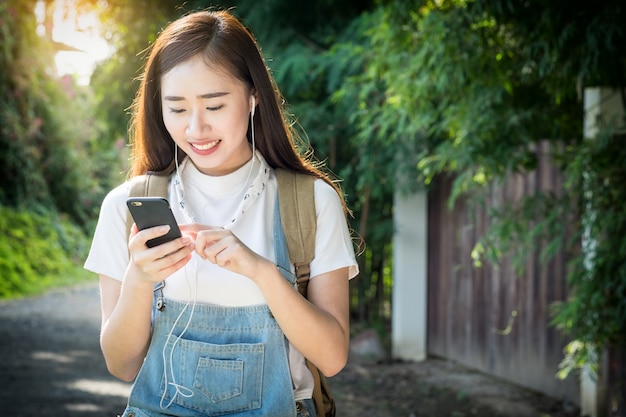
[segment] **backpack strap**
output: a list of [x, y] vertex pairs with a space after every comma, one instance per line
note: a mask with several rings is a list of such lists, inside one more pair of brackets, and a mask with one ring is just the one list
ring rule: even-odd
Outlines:
[[310, 274], [310, 263], [313, 259], [315, 254], [315, 242], [317, 219], [314, 200], [314, 176], [302, 174], [279, 168], [275, 170], [278, 182], [278, 189], [281, 220], [286, 238], [290, 261], [294, 265], [299, 291], [305, 298]]
[[316, 417], [335, 417], [336, 413], [336, 409], [335, 402], [326, 378], [308, 359], [305, 362], [314, 379], [314, 388], [312, 398], [314, 401], [316, 409]]
[[[315, 177], [282, 169], [275, 169], [278, 182], [279, 206], [281, 221], [286, 239], [290, 261], [294, 266], [299, 291], [306, 299], [308, 283], [310, 276], [310, 263], [313, 259], [315, 254], [315, 243], [317, 220], [314, 197], [314, 183]], [[336, 415], [335, 404], [326, 379], [312, 362], [307, 359], [306, 364], [312, 374], [314, 381], [313, 399], [315, 403], [317, 417], [332, 417]]]
[[[148, 196], [161, 197], [167, 197], [167, 193], [169, 181], [169, 176], [160, 175], [149, 173], [133, 177], [130, 181], [130, 186], [129, 197], [144, 197]], [[127, 212], [126, 221], [127, 240], [130, 235], [130, 231], [133, 223], [132, 216]]]

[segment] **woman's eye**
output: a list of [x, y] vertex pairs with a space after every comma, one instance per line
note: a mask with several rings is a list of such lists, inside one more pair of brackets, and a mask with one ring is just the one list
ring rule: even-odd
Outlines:
[[180, 109], [170, 108], [170, 112], [172, 113], [179, 114], [184, 112], [185, 111], [184, 109]]
[[218, 105], [220, 106], [208, 107], [206, 108], [207, 110], [212, 111], [216, 111], [220, 110], [223, 106], [224, 105]]

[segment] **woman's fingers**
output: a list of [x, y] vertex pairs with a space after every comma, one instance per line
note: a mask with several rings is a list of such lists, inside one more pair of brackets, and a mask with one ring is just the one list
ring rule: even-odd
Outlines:
[[222, 227], [209, 226], [195, 223], [193, 224], [183, 224], [179, 225], [182, 234], [190, 237], [194, 240], [197, 240], [197, 235], [201, 232], [215, 230], [224, 230], [224, 228]]
[[265, 259], [249, 248], [228, 229], [214, 229], [199, 232], [196, 241], [196, 253], [204, 259], [226, 269], [239, 274], [252, 278], [256, 272], [260, 261]]
[[134, 223], [131, 229], [131, 233], [129, 243], [129, 248], [132, 252], [134, 246], [134, 248], [145, 246], [147, 241], [164, 235], [169, 231], [170, 227], [167, 225], [153, 227], [138, 231], [136, 226]]
[[129, 244], [129, 249], [133, 263], [145, 274], [149, 276], [151, 280], [159, 281], [165, 278], [184, 266], [189, 260], [194, 249], [194, 244], [192, 240], [189, 236], [184, 236], [163, 244], [150, 248], [147, 247], [146, 242], [151, 239], [164, 235], [168, 232], [170, 226], [158, 226], [140, 231], [136, 233], [131, 233], [131, 238]]
[[165, 278], [172, 274], [184, 266], [191, 258], [193, 250], [193, 244], [183, 246], [174, 252], [170, 252], [163, 256], [157, 258], [148, 264], [147, 268], [152, 269], [151, 275], [158, 276], [160, 280]]
[[196, 238], [196, 252], [200, 257], [213, 263], [216, 263], [216, 259], [217, 254], [224, 250], [229, 244], [228, 239], [231, 238], [236, 239], [231, 231], [221, 228], [216, 228], [214, 229], [207, 229], [199, 231]]

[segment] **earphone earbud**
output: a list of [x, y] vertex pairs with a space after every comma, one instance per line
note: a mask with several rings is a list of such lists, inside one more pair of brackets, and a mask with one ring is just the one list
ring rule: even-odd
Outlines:
[[251, 116], [254, 116], [255, 112], [256, 101], [254, 96], [251, 96]]

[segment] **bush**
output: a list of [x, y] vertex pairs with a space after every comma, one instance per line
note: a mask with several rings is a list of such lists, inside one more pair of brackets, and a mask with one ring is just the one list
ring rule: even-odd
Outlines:
[[84, 259], [88, 249], [88, 238], [81, 230], [66, 219], [50, 212], [37, 213], [0, 206], [0, 232], [3, 237], [0, 242], [0, 298], [6, 298], [37, 293], [56, 284], [57, 280], [64, 280], [64, 277], [75, 276], [77, 268]]

